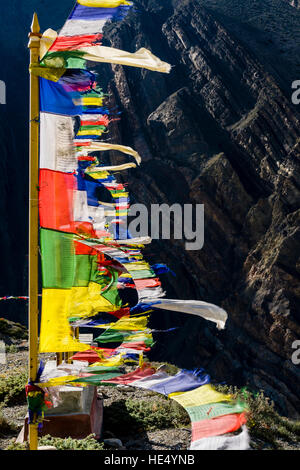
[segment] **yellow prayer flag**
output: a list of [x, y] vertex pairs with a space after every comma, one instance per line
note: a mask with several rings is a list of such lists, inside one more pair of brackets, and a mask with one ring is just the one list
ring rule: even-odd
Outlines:
[[136, 261], [138, 262], [127, 263], [123, 263], [124, 267], [129, 271], [135, 271], [148, 269], [149, 270], [151, 269], [149, 264], [147, 262], [143, 261]]
[[94, 363], [90, 366], [89, 366], [91, 369], [91, 373], [93, 367], [102, 366], [109, 366], [107, 367], [118, 366], [124, 364], [123, 354], [119, 354], [112, 357], [102, 359], [95, 363]]
[[74, 287], [70, 290], [71, 294], [69, 312], [69, 317], [78, 316], [82, 318], [86, 318], [94, 315], [101, 311], [104, 312], [109, 312], [114, 311], [119, 309], [119, 307], [114, 305], [101, 295], [101, 289], [100, 285], [94, 282], [90, 282], [87, 287]]
[[123, 5], [132, 5], [132, 2], [131, 2], [124, 0], [77, 0], [77, 4], [78, 3], [84, 6], [91, 7], [114, 8]]
[[42, 59], [46, 54], [50, 48], [57, 38], [58, 35], [57, 32], [49, 28], [43, 34], [40, 41], [40, 59]]
[[39, 351], [40, 353], [51, 352], [71, 352], [84, 351], [90, 349], [90, 346], [79, 342], [78, 340], [74, 339], [72, 330], [68, 321], [69, 313], [69, 308], [71, 297], [71, 289], [43, 289], [42, 300], [42, 313]]
[[133, 331], [137, 330], [138, 331], [143, 329], [147, 327], [148, 318], [150, 318], [147, 316], [142, 316], [138, 317], [123, 317], [119, 320], [113, 323], [100, 325], [97, 325], [97, 328], [108, 329], [113, 329], [123, 331]]
[[69, 375], [70, 376], [66, 376], [51, 378], [46, 382], [42, 382], [37, 384], [34, 384], [42, 388], [46, 388], [59, 386], [66, 385], [74, 386], [76, 384], [69, 384], [70, 381], [80, 378], [81, 377], [77, 376]]
[[104, 98], [102, 97], [91, 97], [87, 96], [82, 98], [82, 104], [85, 106], [103, 106]]
[[54, 82], [58, 82], [59, 80], [65, 72], [67, 70], [64, 68], [52, 68], [40, 66], [30, 65], [29, 68], [30, 73], [35, 76], [41, 77]]
[[179, 392], [169, 394], [169, 398], [172, 398], [185, 408], [190, 407], [202, 405], [212, 403], [216, 403], [226, 401], [230, 401], [233, 397], [230, 395], [226, 395], [222, 393], [216, 391], [211, 385], [207, 384], [200, 387], [191, 391], [185, 392], [183, 393]]
[[[98, 151], [108, 151], [112, 150], [119, 151], [128, 155], [129, 155], [133, 156], [138, 164], [142, 163], [141, 162], [141, 158], [137, 151], [136, 151], [130, 147], [117, 144], [110, 143], [104, 142], [100, 142], [94, 141], [96, 142], [92, 142], [89, 146], [87, 146], [85, 150], [90, 153], [91, 152]], [[91, 167], [87, 172], [91, 171], [92, 173], [93, 171], [93, 167]]]
[[104, 133], [107, 132], [102, 129], [91, 129], [87, 130], [79, 130], [77, 134], [77, 136], [84, 136], [95, 135], [100, 136]]

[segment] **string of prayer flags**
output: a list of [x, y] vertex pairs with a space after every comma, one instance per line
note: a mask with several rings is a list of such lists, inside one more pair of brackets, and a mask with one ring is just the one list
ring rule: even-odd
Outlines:
[[170, 377], [169, 375], [162, 372], [158, 372], [149, 378], [143, 379], [133, 384], [138, 387], [145, 388], [150, 390], [167, 396], [175, 392], [183, 392], [195, 389], [210, 382], [210, 378], [208, 375], [201, 371], [197, 373], [193, 373], [192, 371], [181, 370], [175, 375]]
[[135, 381], [136, 380], [153, 375], [155, 373], [155, 369], [153, 367], [149, 367], [145, 367], [136, 369], [136, 370], [127, 374], [125, 374], [119, 377], [113, 378], [115, 379], [106, 380], [106, 382], [117, 384], [128, 385]]
[[100, 386], [105, 380], [107, 380], [120, 376], [120, 372], [109, 372], [107, 373], [103, 373], [94, 375], [90, 375], [86, 377], [82, 377], [74, 379], [69, 383], [71, 384], [76, 383], [92, 385], [96, 386]]
[[[73, 352], [72, 361], [86, 361], [89, 365], [76, 369], [76, 374], [65, 375], [65, 371], [60, 371], [59, 377], [48, 377], [39, 384], [42, 388], [61, 386], [131, 385], [163, 394], [176, 401], [186, 409], [192, 421], [192, 448], [247, 448], [249, 437], [245, 428], [247, 408], [244, 404], [233, 400], [232, 396], [217, 392], [210, 384], [210, 377], [202, 370], [181, 370], [173, 376], [146, 363], [143, 354], [154, 345], [153, 334], [162, 330], [151, 330], [148, 326], [149, 315], [160, 310], [167, 310], [195, 315], [215, 323], [219, 329], [224, 329], [228, 314], [221, 307], [201, 301], [166, 299], [159, 275], [172, 272], [166, 265], [158, 263], [151, 266], [144, 258], [141, 249], [152, 240], [148, 237], [132, 238], [126, 224], [130, 203], [127, 184], [120, 180], [120, 173], [141, 164], [141, 155], [132, 148], [110, 140], [110, 123], [119, 119], [119, 110], [110, 107], [108, 95], [99, 87], [95, 73], [89, 70], [89, 62], [126, 65], [164, 73], [171, 72], [171, 66], [143, 47], [135, 52], [129, 52], [102, 45], [104, 26], [110, 21], [121, 21], [131, 10], [133, 3], [125, 0], [78, 0], [59, 34], [50, 28], [42, 35], [40, 49], [40, 63], [29, 71], [40, 78], [40, 139], [39, 194], [40, 232], [43, 283], [40, 352]], [[74, 330], [81, 327], [103, 328], [103, 333], [93, 339], [92, 345], [80, 342]], [[121, 367], [128, 363], [139, 365], [137, 369], [126, 374]], [[120, 152], [118, 163], [110, 162], [111, 152]], [[94, 347], [94, 341], [99, 344], [118, 343], [117, 347]], [[239, 436], [226, 436], [240, 429]]]

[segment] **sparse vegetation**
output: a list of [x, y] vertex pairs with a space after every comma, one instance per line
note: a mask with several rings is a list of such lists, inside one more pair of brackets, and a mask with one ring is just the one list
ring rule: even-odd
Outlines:
[[17, 430], [16, 426], [13, 424], [9, 423], [3, 415], [1, 411], [0, 412], [0, 437], [8, 435], [8, 434], [16, 432]]
[[122, 400], [113, 403], [104, 410], [104, 417], [106, 425], [106, 429], [119, 435], [125, 435], [129, 432], [139, 432], [170, 428], [177, 428], [183, 426], [190, 426], [189, 416], [183, 408], [174, 401], [164, 399], [157, 396], [157, 400], [148, 401], [144, 400], [134, 400], [130, 399]]
[[65, 439], [52, 437], [48, 435], [39, 439], [39, 446], [54, 446], [58, 450], [104, 450], [104, 444], [99, 442], [95, 439], [93, 435], [91, 435], [84, 439], [73, 439], [69, 438]]
[[218, 390], [225, 393], [231, 393], [235, 398], [239, 398], [245, 401], [249, 405], [248, 424], [249, 431], [253, 441], [252, 445], [255, 449], [259, 449], [263, 446], [272, 449], [284, 450], [289, 445], [297, 446], [298, 443], [300, 449], [300, 421], [293, 421], [287, 418], [280, 416], [276, 410], [274, 404], [269, 398], [264, 395], [263, 391], [256, 393], [251, 392], [246, 389], [239, 389], [235, 387], [223, 386], [217, 386]]
[[[60, 438], [55, 438], [49, 435], [39, 438], [38, 446], [52, 446], [59, 450], [104, 450], [104, 444], [98, 442], [92, 434], [84, 439], [74, 439], [68, 438], [64, 439]], [[6, 450], [28, 450], [28, 444], [26, 443], [19, 444], [12, 440], [7, 447]]]
[[18, 323], [13, 322], [3, 318], [0, 318], [0, 333], [9, 336], [10, 339], [26, 340], [28, 337], [28, 332], [26, 327]]
[[12, 345], [7, 345], [5, 349], [6, 351], [6, 353], [17, 353], [18, 351], [18, 347], [14, 344], [10, 344]]
[[18, 450], [20, 451], [29, 450], [29, 447], [27, 442], [21, 443], [17, 443], [15, 439], [12, 439], [9, 443], [5, 450]]
[[27, 373], [19, 370], [14, 373], [7, 376], [5, 375], [0, 375], [0, 398], [1, 406], [12, 406], [17, 404], [21, 404], [26, 402], [25, 390], [25, 386], [28, 380]]
[[[104, 409], [105, 432], [119, 438], [150, 432], [172, 429], [190, 428], [190, 418], [184, 409], [174, 401], [154, 392], [148, 391], [135, 391], [129, 387], [114, 389], [106, 398], [108, 402]], [[275, 408], [274, 403], [261, 392], [255, 393], [248, 390], [227, 386], [216, 386], [219, 391], [232, 394], [234, 398], [239, 398], [247, 402], [249, 410], [247, 425], [251, 435], [251, 446], [255, 449], [293, 449], [300, 448], [300, 422], [291, 420], [279, 415]], [[0, 408], [0, 437], [6, 437], [15, 436], [18, 431], [15, 420], [6, 414], [7, 407], [13, 407], [21, 403], [26, 403], [24, 387], [27, 381], [27, 372], [19, 367], [8, 375], [0, 374], [0, 401], [2, 401]], [[39, 446], [53, 446], [60, 450], [104, 450], [104, 444], [96, 441], [93, 436], [80, 440], [54, 438], [50, 436], [46, 436], [39, 439]], [[27, 450], [27, 444], [16, 444], [14, 440], [10, 440], [7, 450]], [[166, 369], [169, 374], [176, 374], [179, 369], [174, 364], [166, 364]], [[151, 363], [158, 368], [162, 363]], [[108, 392], [105, 386], [104, 394]]]

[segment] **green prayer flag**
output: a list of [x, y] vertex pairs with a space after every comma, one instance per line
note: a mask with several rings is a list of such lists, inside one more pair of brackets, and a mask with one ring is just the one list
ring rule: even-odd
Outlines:
[[239, 401], [237, 402], [223, 402], [207, 404], [191, 407], [187, 407], [185, 408], [189, 415], [192, 422], [198, 422], [203, 420], [210, 419], [221, 416], [231, 414], [238, 414], [244, 412], [248, 406], [244, 403]]
[[86, 383], [92, 385], [100, 385], [103, 380], [109, 380], [118, 376], [123, 375], [118, 372], [110, 372], [112, 373], [99, 374], [86, 377], [84, 377], [70, 381], [68, 384], [75, 383]]
[[81, 370], [84, 372], [89, 373], [101, 374], [107, 372], [119, 372], [121, 375], [121, 371], [119, 367], [117, 366], [95, 366], [91, 367], [87, 367]]
[[41, 229], [40, 236], [42, 259], [42, 270], [43, 288], [58, 289], [62, 289], [71, 288], [73, 284], [75, 268], [75, 256], [73, 239], [74, 235], [73, 234], [44, 229]]

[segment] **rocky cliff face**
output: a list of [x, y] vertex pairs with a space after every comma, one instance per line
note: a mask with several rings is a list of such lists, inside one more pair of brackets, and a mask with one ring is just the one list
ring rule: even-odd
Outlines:
[[[291, 81], [298, 79], [299, 51], [299, 11], [283, 0], [136, 0], [136, 10], [123, 23], [109, 26], [105, 36], [106, 43], [132, 52], [142, 46], [150, 48], [154, 53], [174, 66], [169, 76], [120, 66], [101, 67], [100, 78], [109, 85], [112, 104], [117, 104], [123, 113], [121, 122], [113, 124], [113, 140], [135, 147], [143, 156], [143, 166], [123, 176], [129, 183], [134, 202], [151, 203], [205, 203], [205, 245], [201, 251], [186, 251], [183, 242], [176, 240], [155, 241], [148, 249], [148, 260], [166, 262], [178, 275], [164, 277], [164, 286], [170, 297], [204, 299], [224, 306], [230, 315], [226, 331], [220, 332], [203, 320], [177, 314], [161, 314], [152, 320], [155, 326], [181, 326], [180, 330], [157, 338], [158, 344], [153, 353], [162, 360], [173, 360], [183, 367], [205, 366], [217, 380], [264, 389], [276, 402], [281, 411], [294, 417], [300, 408], [296, 393], [300, 370], [291, 361], [293, 339], [299, 338], [299, 198], [299, 116], [297, 107], [291, 104]], [[0, 295], [27, 295], [27, 155], [28, 75], [27, 33], [34, 9], [38, 12], [42, 29], [60, 27], [72, 6], [73, 0], [47, 2], [43, 0], [11, 1], [2, 7], [0, 35], [3, 67], [0, 76], [7, 84], [7, 107], [0, 106], [1, 163], [0, 234], [1, 258]], [[1, 316], [26, 323], [26, 305], [0, 302]]]
[[[135, 201], [149, 205], [153, 203], [205, 203], [205, 245], [201, 251], [185, 251], [183, 242], [176, 240], [153, 242], [148, 254], [150, 260], [164, 260], [178, 275], [165, 280], [164, 285], [170, 296], [181, 298], [197, 298], [221, 304], [230, 314], [225, 332], [219, 332], [203, 321], [169, 313], [154, 320], [154, 324], [181, 325], [181, 330], [169, 337], [158, 338], [159, 347], [155, 350], [160, 359], [178, 360], [185, 367], [204, 365], [217, 379], [264, 389], [283, 412], [294, 416], [300, 408], [297, 393], [299, 370], [291, 361], [293, 341], [299, 337], [299, 262], [300, 242], [299, 131], [297, 107], [291, 104], [290, 98], [270, 72], [270, 61], [264, 67], [257, 58], [261, 51], [248, 48], [220, 18], [219, 13], [204, 7], [202, 2], [192, 0], [179, 5], [152, 0], [139, 2], [136, 12], [124, 22], [107, 28], [106, 44], [132, 51], [143, 45], [174, 66], [169, 76], [117, 66], [113, 67], [114, 77], [106, 72], [112, 103], [118, 105], [123, 113], [121, 124], [114, 124], [114, 138], [134, 147], [144, 156], [141, 169], [128, 173], [130, 189]], [[285, 70], [281, 67], [280, 76], [285, 77]]]
[[300, 4], [298, 0], [284, 0], [286, 1], [292, 6], [296, 8], [300, 8]]

